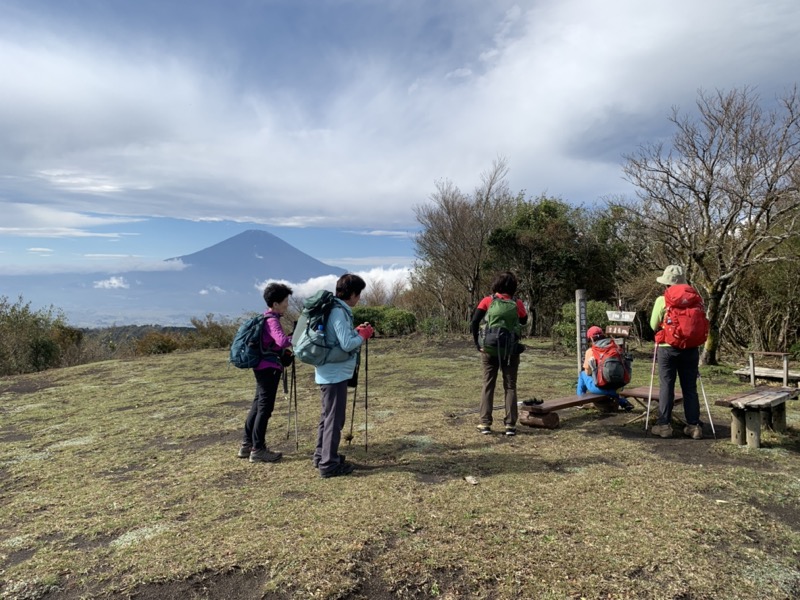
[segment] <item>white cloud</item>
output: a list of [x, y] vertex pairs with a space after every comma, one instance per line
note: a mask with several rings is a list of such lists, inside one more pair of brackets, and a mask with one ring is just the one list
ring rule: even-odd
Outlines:
[[106, 280], [96, 281], [93, 283], [93, 287], [97, 289], [128, 289], [130, 286], [126, 281], [124, 277], [119, 277], [113, 276]]
[[[321, 289], [326, 289], [334, 292], [339, 275], [328, 275], [320, 277], [312, 278], [302, 282], [292, 282], [285, 280], [266, 280], [255, 286], [261, 292], [268, 283], [274, 281], [285, 284], [292, 288], [294, 300], [300, 300], [309, 297]], [[393, 289], [395, 285], [410, 286], [410, 268], [374, 268], [363, 271], [354, 271], [354, 273], [362, 277], [367, 285], [366, 291], [373, 285], [380, 282], [388, 289]]]
[[[300, 74], [280, 88], [267, 81], [236, 81], [225, 63], [239, 49], [193, 56], [191, 44], [179, 51], [159, 37], [101, 39], [88, 26], [85, 32], [39, 25], [0, 37], [0, 124], [5, 134], [0, 156], [7, 174], [0, 189], [5, 235], [83, 236], [106, 220], [152, 215], [201, 220], [224, 219], [287, 226], [405, 227], [414, 224], [412, 207], [427, 200], [436, 179], [447, 178], [468, 191], [497, 155], [509, 158], [511, 187], [534, 195], [545, 191], [569, 200], [592, 202], [606, 195], [632, 191], [621, 178], [621, 154], [665, 132], [668, 109], [675, 103], [691, 109], [698, 89], [753, 84], [770, 95], [800, 61], [800, 8], [794, 0], [754, 3], [750, 0], [676, 0], [671, 3], [644, 3], [637, 0], [563, 0], [559, 2], [517, 2], [486, 29], [484, 24], [498, 9], [476, 3], [441, 25], [455, 37], [450, 51], [427, 62], [408, 65], [375, 35], [358, 40], [329, 38], [331, 81], [323, 90]], [[38, 207], [42, 212], [4, 210], [12, 197], [19, 206]]]
[[49, 248], [37, 247], [30, 247], [32, 248], [28, 248], [28, 252], [36, 254], [49, 254], [53, 252], [53, 250]]
[[226, 290], [216, 285], [212, 285], [198, 291], [200, 295], [219, 294], [227, 294]]

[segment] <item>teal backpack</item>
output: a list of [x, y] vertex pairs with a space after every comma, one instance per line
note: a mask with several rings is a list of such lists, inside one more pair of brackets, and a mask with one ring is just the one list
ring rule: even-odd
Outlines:
[[230, 350], [229, 362], [238, 368], [256, 368], [264, 358], [279, 358], [279, 354], [274, 350], [264, 349], [262, 339], [262, 335], [266, 319], [265, 314], [260, 314], [242, 323], [234, 337]]
[[302, 362], [315, 366], [320, 366], [327, 363], [346, 361], [356, 352], [345, 352], [339, 345], [334, 332], [328, 329], [328, 317], [337, 304], [335, 297], [330, 291], [321, 290], [304, 301], [303, 309], [297, 323], [292, 339], [295, 357]]
[[513, 355], [519, 353], [518, 344], [520, 337], [521, 331], [516, 300], [512, 299], [507, 300], [494, 296], [484, 318], [485, 324], [479, 342], [484, 352], [491, 356], [507, 360]]

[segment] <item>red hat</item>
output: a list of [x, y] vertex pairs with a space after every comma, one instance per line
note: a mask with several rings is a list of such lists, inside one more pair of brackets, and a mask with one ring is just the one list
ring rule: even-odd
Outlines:
[[604, 336], [604, 332], [602, 328], [598, 326], [593, 326], [588, 329], [587, 334], [587, 339], [591, 340], [599, 336]]

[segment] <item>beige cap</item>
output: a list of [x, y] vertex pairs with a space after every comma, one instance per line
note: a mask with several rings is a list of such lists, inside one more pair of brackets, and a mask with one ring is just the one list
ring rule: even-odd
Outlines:
[[683, 268], [679, 265], [670, 265], [665, 268], [663, 275], [656, 279], [657, 282], [666, 285], [686, 284], [686, 280]]

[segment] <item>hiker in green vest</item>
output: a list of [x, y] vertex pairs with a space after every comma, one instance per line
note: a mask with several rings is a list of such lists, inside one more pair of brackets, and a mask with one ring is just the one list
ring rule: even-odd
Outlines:
[[[483, 388], [480, 406], [480, 422], [477, 429], [483, 434], [490, 434], [493, 420], [492, 414], [495, 388], [499, 370], [502, 374], [505, 405], [505, 436], [515, 436], [518, 411], [516, 384], [521, 351], [525, 349], [519, 342], [522, 327], [527, 321], [527, 312], [522, 302], [518, 299], [514, 299], [518, 284], [516, 276], [510, 272], [504, 272], [497, 275], [492, 285], [492, 295], [484, 297], [477, 306], [471, 319], [471, 329], [475, 345], [480, 353], [483, 371]], [[485, 326], [481, 331], [481, 324], [485, 319]]]

